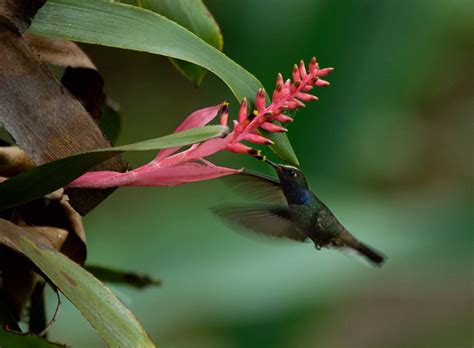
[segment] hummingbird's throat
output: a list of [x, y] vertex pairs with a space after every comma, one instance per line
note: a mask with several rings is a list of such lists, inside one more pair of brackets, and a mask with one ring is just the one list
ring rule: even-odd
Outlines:
[[313, 197], [312, 193], [308, 190], [299, 186], [295, 187], [291, 186], [289, 187], [285, 187], [283, 188], [285, 196], [288, 202], [288, 204], [292, 204], [303, 205], [311, 203], [313, 199]]

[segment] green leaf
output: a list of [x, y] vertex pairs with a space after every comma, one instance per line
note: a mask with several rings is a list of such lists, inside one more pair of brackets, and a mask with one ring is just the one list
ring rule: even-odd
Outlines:
[[150, 276], [127, 271], [119, 270], [114, 268], [95, 265], [86, 265], [85, 268], [97, 278], [105, 282], [112, 283], [128, 285], [134, 287], [141, 289], [148, 286], [157, 286], [161, 285], [161, 281], [159, 279], [151, 278]]
[[0, 184], [0, 210], [10, 208], [41, 197], [66, 185], [98, 164], [114, 156], [127, 151], [144, 151], [183, 146], [201, 142], [208, 139], [225, 135], [229, 129], [224, 126], [208, 126], [192, 129], [153, 139], [132, 144], [95, 150], [71, 156], [47, 163], [24, 172]]
[[23, 334], [10, 331], [7, 331], [0, 326], [0, 347], [4, 347], [6, 348], [10, 347], [21, 348], [29, 348], [33, 347], [38, 348], [50, 348], [67, 347], [61, 344], [50, 342], [38, 336], [29, 334]]
[[24, 255], [36, 265], [45, 275], [78, 309], [110, 347], [155, 347], [145, 331], [131, 312], [117, 298], [110, 290], [91, 274], [52, 247], [40, 241], [33, 235], [4, 219], [0, 219], [0, 243]]
[[121, 128], [122, 119], [118, 105], [119, 104], [109, 101], [102, 106], [101, 111], [101, 115], [99, 123], [100, 128], [110, 142], [113, 144], [117, 141]]
[[[166, 56], [190, 62], [203, 67], [214, 73], [226, 83], [239, 102], [245, 96], [250, 100], [254, 100], [256, 91], [263, 86], [255, 77], [221, 52], [178, 24], [154, 12], [130, 5], [100, 0], [49, 0], [37, 13], [30, 28], [30, 32], [38, 34], [88, 43], [147, 52]], [[297, 165], [298, 161], [289, 141], [285, 134], [271, 134], [269, 137], [276, 142], [271, 148], [276, 154], [289, 163]]]
[[[137, 0], [140, 6], [162, 15], [175, 22], [187, 29], [209, 44], [221, 51], [223, 48], [223, 38], [219, 27], [214, 18], [205, 5], [201, 0]], [[175, 66], [182, 74], [193, 82], [198, 88], [208, 70], [188, 62], [170, 58]]]

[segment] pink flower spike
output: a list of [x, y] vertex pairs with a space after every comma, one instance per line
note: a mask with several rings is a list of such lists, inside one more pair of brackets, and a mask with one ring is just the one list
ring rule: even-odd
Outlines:
[[261, 125], [261, 128], [269, 132], [278, 132], [280, 133], [289, 131], [285, 128], [274, 124], [272, 123], [266, 122]]
[[[185, 130], [204, 126], [214, 119], [219, 111], [225, 103], [220, 103], [220, 104], [202, 109], [199, 110], [192, 113], [178, 126], [174, 132], [184, 131]], [[164, 149], [160, 151], [154, 161], [159, 161], [171, 155], [180, 149], [180, 147], [173, 147], [175, 148]]]
[[[241, 143], [247, 141], [257, 144], [271, 145], [272, 141], [258, 134], [259, 130], [265, 130], [271, 132], [286, 132], [287, 128], [271, 123], [276, 120], [283, 123], [294, 121], [290, 116], [281, 113], [286, 110], [293, 110], [305, 106], [304, 102], [314, 101], [318, 98], [308, 93], [315, 86], [322, 87], [330, 84], [320, 78], [327, 75], [334, 69], [330, 68], [320, 69], [314, 57], [310, 62], [307, 71], [304, 62], [293, 67], [292, 74], [293, 83], [289, 78], [285, 82], [282, 75], [278, 74], [275, 88], [272, 94], [272, 103], [266, 107], [266, 94], [262, 88], [257, 93], [255, 101], [256, 108], [249, 116], [247, 110], [248, 106], [245, 98], [243, 99], [238, 112], [238, 120], [233, 120], [233, 131], [223, 138], [215, 138], [199, 143], [194, 144], [189, 148], [177, 153], [178, 148], [162, 150], [158, 155], [156, 159], [145, 165], [136, 169], [125, 173], [111, 172], [89, 172], [73, 181], [69, 186], [78, 187], [103, 188], [121, 186], [170, 186], [195, 181], [206, 180], [216, 177], [238, 173], [239, 171], [234, 169], [219, 167], [209, 162], [204, 158], [221, 151], [226, 151], [251, 155], [257, 158], [264, 159], [259, 150]], [[229, 116], [227, 102], [215, 106], [203, 109], [189, 115], [186, 119], [176, 130], [177, 131], [203, 126], [211, 121], [221, 109], [220, 121], [221, 125], [227, 125]]]
[[[247, 119], [247, 99], [244, 97], [241, 103], [238, 113], [238, 122], [240, 122], [240, 123]], [[235, 127], [235, 124], [234, 125]]]
[[269, 145], [273, 145], [274, 143], [273, 141], [257, 134], [250, 133], [246, 135], [245, 134], [244, 140], [251, 142], [255, 144]]
[[263, 112], [263, 111], [265, 108], [265, 93], [263, 89], [261, 87], [256, 94], [256, 99], [255, 104], [259, 112]]

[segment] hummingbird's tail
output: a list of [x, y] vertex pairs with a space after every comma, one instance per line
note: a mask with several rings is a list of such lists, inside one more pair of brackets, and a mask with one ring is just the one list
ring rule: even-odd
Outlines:
[[385, 260], [386, 259], [384, 255], [372, 248], [362, 242], [359, 241], [355, 247], [354, 245], [354, 249], [363, 256], [369, 260], [369, 261], [375, 265], [381, 267]]

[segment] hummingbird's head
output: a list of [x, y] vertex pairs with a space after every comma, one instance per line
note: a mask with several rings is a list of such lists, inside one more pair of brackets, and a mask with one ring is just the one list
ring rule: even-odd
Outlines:
[[275, 163], [267, 159], [266, 162], [273, 166], [277, 173], [280, 180], [281, 185], [284, 187], [299, 188], [308, 189], [308, 185], [306, 179], [301, 170], [293, 166], [280, 164]]

